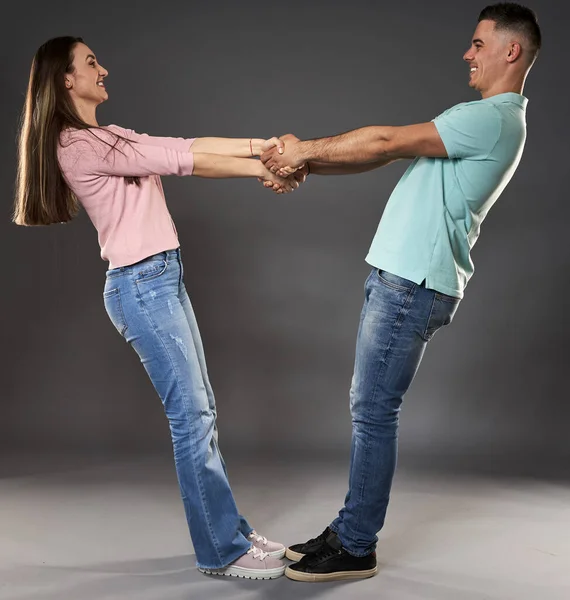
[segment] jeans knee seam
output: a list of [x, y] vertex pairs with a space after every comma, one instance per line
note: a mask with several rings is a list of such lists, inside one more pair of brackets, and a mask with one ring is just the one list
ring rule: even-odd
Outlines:
[[[143, 300], [137, 286], [137, 295], [146, 316], [161, 343], [173, 370], [177, 387], [181, 390], [180, 379], [178, 371], [166, 344], [165, 343]], [[219, 562], [222, 562], [219, 546], [219, 543], [211, 525], [211, 516], [206, 507], [203, 483], [200, 477], [196, 477], [199, 488], [202, 507], [207, 517], [208, 528], [210, 532]], [[192, 421], [190, 417], [186, 400], [183, 401], [191, 439], [193, 439], [195, 433]], [[193, 467], [196, 473], [198, 473], [195, 458], [191, 452]]]

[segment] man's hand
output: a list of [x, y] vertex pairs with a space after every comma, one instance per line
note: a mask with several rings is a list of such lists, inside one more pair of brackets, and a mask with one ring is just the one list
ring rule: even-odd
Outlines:
[[[298, 186], [306, 181], [306, 178], [309, 173], [309, 165], [306, 163], [297, 168], [286, 167], [278, 171], [277, 176], [281, 177], [291, 182], [296, 181]], [[264, 187], [271, 188], [278, 193], [283, 193], [278, 185], [271, 182], [271, 181], [258, 178], [259, 181], [263, 183]], [[297, 141], [298, 138], [290, 134], [287, 136], [283, 136]]]
[[290, 174], [297, 170], [303, 163], [303, 160], [299, 158], [296, 151], [296, 147], [300, 140], [291, 134], [287, 134], [279, 139], [284, 143], [285, 147], [283, 148], [274, 147], [264, 152], [261, 157], [261, 161], [265, 164], [266, 168], [273, 173], [278, 173], [280, 170], [282, 175], [286, 173]]

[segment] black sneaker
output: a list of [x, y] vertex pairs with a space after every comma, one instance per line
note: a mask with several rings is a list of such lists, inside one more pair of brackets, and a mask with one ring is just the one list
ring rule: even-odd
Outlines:
[[295, 544], [287, 548], [285, 556], [290, 560], [299, 561], [307, 554], [311, 554], [319, 551], [323, 546], [327, 538], [333, 531], [328, 527], [317, 537], [311, 539], [304, 543]]
[[285, 575], [291, 579], [306, 582], [319, 582], [366, 578], [374, 576], [377, 572], [376, 552], [363, 557], [355, 557], [349, 554], [342, 546], [336, 534], [331, 531], [318, 553], [308, 554], [298, 562], [291, 565], [285, 570]]

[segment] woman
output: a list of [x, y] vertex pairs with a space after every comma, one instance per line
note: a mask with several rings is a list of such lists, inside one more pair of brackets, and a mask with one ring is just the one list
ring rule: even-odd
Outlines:
[[108, 73], [81, 38], [63, 37], [50, 40], [39, 48], [33, 60], [21, 127], [14, 221], [21, 225], [44, 225], [71, 220], [82, 204], [98, 232], [102, 258], [109, 261], [103, 300], [113, 325], [138, 354], [163, 403], [171, 431], [177, 475], [199, 569], [207, 573], [264, 579], [282, 576], [284, 547], [257, 534], [237, 510], [217, 443], [216, 410], [198, 327], [182, 278], [183, 272], [177, 233], [166, 205], [159, 175], [191, 175], [214, 178], [231, 177], [256, 177], [279, 193], [292, 191], [304, 177], [283, 179], [267, 171], [259, 160], [248, 158], [281, 143], [277, 140], [207, 138], [195, 139], [149, 137], [117, 126], [99, 127], [95, 108], [109, 97], [103, 82]]

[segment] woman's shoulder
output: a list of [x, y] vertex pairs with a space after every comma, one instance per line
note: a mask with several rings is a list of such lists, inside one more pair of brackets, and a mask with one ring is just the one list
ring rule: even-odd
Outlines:
[[117, 134], [122, 136], [127, 130], [117, 125], [112, 124], [104, 126], [84, 128], [83, 129], [72, 127], [68, 127], [63, 129], [60, 134], [60, 140], [92, 140], [112, 138], [115, 139]]
[[80, 165], [84, 165], [88, 166], [95, 162], [97, 162], [106, 156], [111, 148], [116, 144], [118, 132], [103, 126], [102, 128], [90, 128], [86, 129], [70, 128], [63, 129], [60, 134], [59, 143], [57, 149], [58, 159], [62, 168], [66, 171], [80, 167]]
[[83, 129], [75, 128], [65, 128], [60, 134], [58, 148], [58, 155], [62, 156], [71, 155], [75, 156], [83, 152], [99, 154], [102, 149], [108, 151], [110, 146], [115, 146], [118, 140], [117, 136], [124, 137], [123, 133], [124, 129], [116, 125], [107, 125], [109, 126], [96, 127]]

